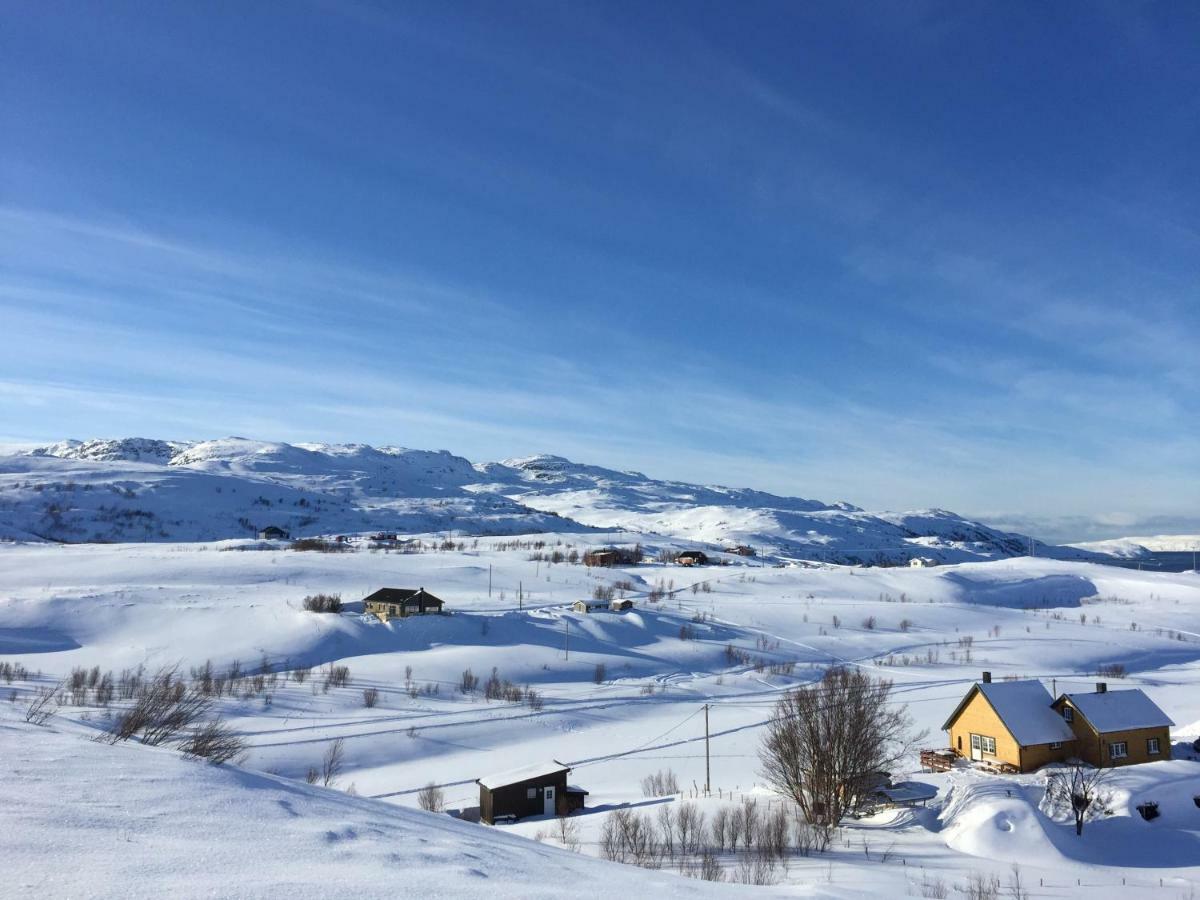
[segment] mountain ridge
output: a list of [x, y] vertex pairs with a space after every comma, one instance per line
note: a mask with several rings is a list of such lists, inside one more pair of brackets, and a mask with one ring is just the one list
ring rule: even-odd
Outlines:
[[779, 557], [853, 563], [902, 563], [917, 555], [945, 563], [1017, 556], [1034, 549], [1039, 555], [1085, 559], [1103, 556], [1083, 548], [1056, 547], [939, 509], [871, 512], [844, 501], [827, 502], [748, 489], [650, 478], [640, 472], [614, 470], [545, 453], [479, 464], [445, 450], [434, 451], [356, 443], [288, 443], [231, 437], [196, 441], [137, 438], [70, 440], [0, 456], [0, 537], [71, 542], [205, 540], [251, 537], [267, 524], [286, 528], [293, 536], [383, 530], [413, 533], [510, 534], [544, 532], [621, 531], [720, 546], [746, 543]]

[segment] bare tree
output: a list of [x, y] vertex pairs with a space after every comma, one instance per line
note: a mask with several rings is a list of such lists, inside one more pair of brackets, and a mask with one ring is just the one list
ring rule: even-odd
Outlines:
[[338, 738], [329, 747], [323, 756], [321, 774], [322, 784], [326, 787], [332, 787], [342, 769], [344, 758], [344, 739]]
[[833, 827], [862, 800], [876, 772], [885, 771], [897, 764], [925, 735], [912, 733], [912, 721], [905, 706], [896, 706], [891, 700], [892, 682], [873, 679], [861, 669], [830, 668], [818, 684], [787, 693], [778, 702], [760, 748], [763, 775], [772, 786], [795, 801], [810, 823]]
[[363, 690], [363, 703], [366, 708], [373, 708], [377, 705], [380, 691], [374, 687], [370, 687]]
[[1046, 798], [1051, 804], [1068, 808], [1073, 815], [1077, 837], [1081, 836], [1085, 822], [1108, 811], [1109, 797], [1103, 785], [1110, 770], [1090, 767], [1082, 763], [1076, 763], [1056, 770], [1048, 776], [1046, 788]]
[[561, 845], [575, 852], [579, 852], [581, 847], [580, 827], [577, 822], [564, 815], [557, 818], [558, 835]]
[[39, 688], [38, 692], [27, 708], [25, 714], [25, 721], [38, 726], [42, 726], [57, 712], [59, 704], [58, 698], [64, 683], [61, 682], [50, 688]]
[[442, 812], [444, 809], [444, 794], [440, 787], [430, 781], [426, 786], [422, 788], [418, 794], [418, 803], [421, 809], [432, 812]]

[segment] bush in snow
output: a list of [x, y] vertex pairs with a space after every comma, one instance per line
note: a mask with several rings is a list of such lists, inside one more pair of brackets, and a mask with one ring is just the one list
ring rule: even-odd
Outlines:
[[320, 593], [304, 597], [303, 608], [307, 611], [319, 613], [338, 613], [342, 612], [344, 604], [339, 594], [328, 594]]
[[220, 765], [239, 756], [245, 750], [245, 744], [237, 734], [223, 724], [220, 719], [213, 719], [198, 727], [180, 748], [186, 758], [205, 758], [211, 763]]
[[672, 770], [666, 769], [644, 777], [641, 781], [642, 792], [645, 797], [656, 797], [669, 796], [680, 791], [677, 777]]
[[418, 804], [422, 810], [434, 812], [442, 812], [444, 809], [444, 794], [442, 790], [431, 781], [426, 786], [422, 788], [418, 794]]
[[363, 690], [363, 703], [366, 708], [374, 708], [377, 704], [379, 697], [379, 692], [377, 688], [371, 687]]

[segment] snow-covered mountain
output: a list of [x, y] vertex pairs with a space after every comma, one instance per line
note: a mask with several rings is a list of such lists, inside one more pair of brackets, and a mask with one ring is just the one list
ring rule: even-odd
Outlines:
[[1181, 553], [1192, 552], [1200, 549], [1200, 535], [1155, 535], [1151, 536], [1135, 536], [1088, 542], [1075, 543], [1070, 546], [1088, 551], [1130, 559], [1136, 559], [1148, 556], [1153, 553]]
[[[66, 441], [0, 458], [0, 538], [41, 539], [63, 542], [205, 540], [254, 536], [255, 530], [274, 524], [296, 536], [382, 529], [415, 533], [507, 534], [598, 529], [660, 535], [713, 545], [746, 544], [786, 557], [846, 562], [901, 561], [919, 555], [946, 562], [1027, 554], [1031, 540], [937, 509], [898, 513], [869, 512], [845, 502], [830, 503], [751, 490], [656, 480], [636, 472], [621, 472], [545, 455], [475, 465], [453, 453], [351, 444], [291, 444], [232, 437], [200, 442], [137, 439]], [[1037, 554], [1071, 558], [1095, 557], [1086, 549], [1051, 547], [1034, 541]]]

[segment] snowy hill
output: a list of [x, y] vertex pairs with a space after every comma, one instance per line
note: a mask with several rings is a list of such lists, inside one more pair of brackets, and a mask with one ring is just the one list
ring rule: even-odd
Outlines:
[[[137, 439], [66, 441], [0, 458], [0, 538], [72, 542], [213, 540], [253, 536], [257, 529], [276, 524], [295, 536], [380, 530], [426, 533], [506, 534], [603, 530], [662, 535], [711, 545], [748, 544], [782, 557], [844, 562], [903, 562], [919, 554], [945, 563], [1028, 554], [1030, 538], [997, 530], [941, 509], [873, 514], [848, 503], [780, 496], [760, 491], [658, 480], [544, 455], [476, 465], [452, 453], [350, 444], [290, 444], [233, 437], [200, 442]], [[1049, 547], [1034, 541], [1037, 555], [1085, 559], [1097, 556], [1084, 549]]]
[[1135, 536], [1097, 541], [1071, 544], [1070, 546], [1088, 551], [1132, 559], [1146, 556], [1152, 553], [1191, 552], [1200, 549], [1200, 535], [1156, 535], [1152, 536]]

